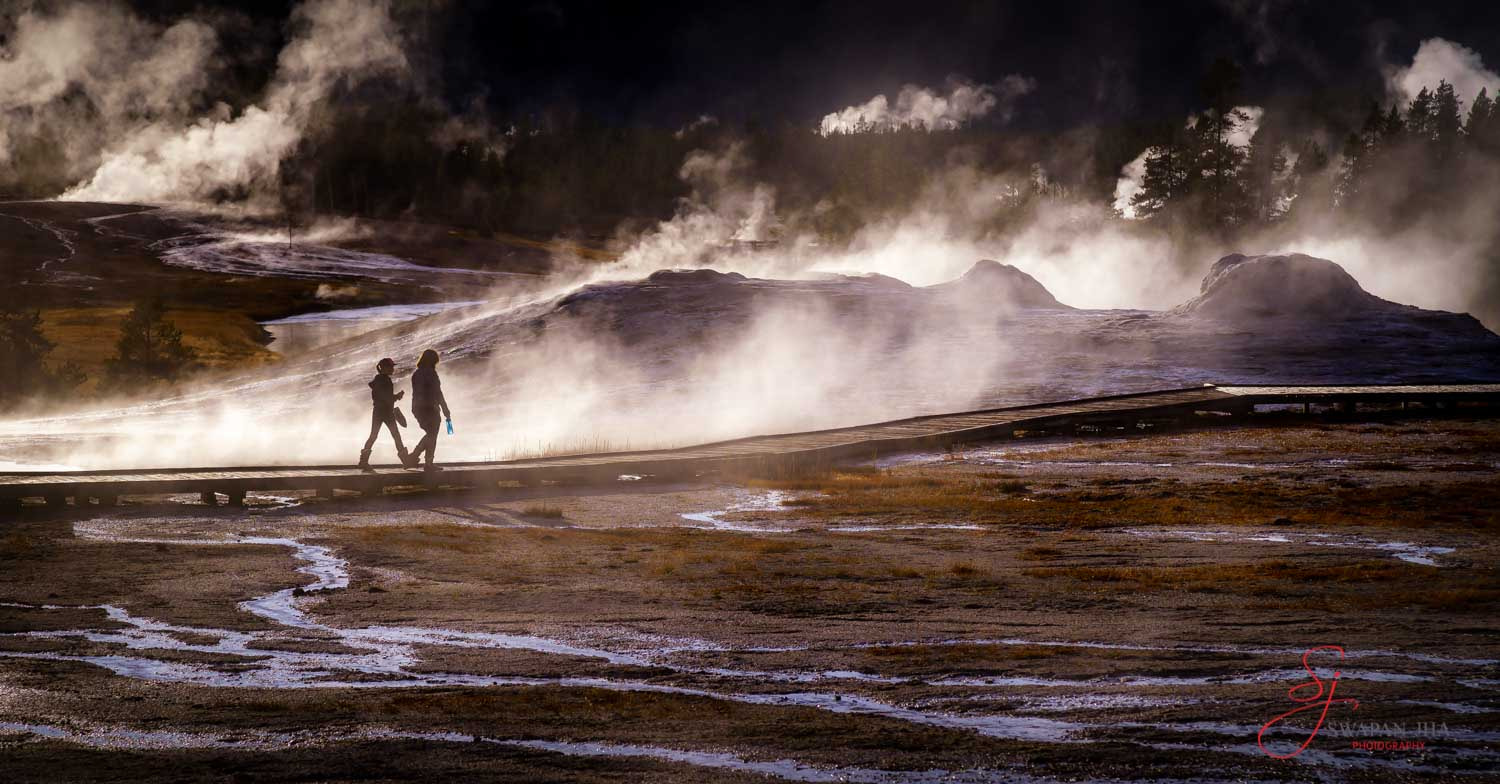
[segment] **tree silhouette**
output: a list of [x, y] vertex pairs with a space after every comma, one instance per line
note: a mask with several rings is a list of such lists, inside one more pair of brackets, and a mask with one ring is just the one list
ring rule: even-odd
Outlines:
[[1428, 88], [1423, 87], [1410, 103], [1407, 110], [1406, 128], [1411, 135], [1419, 139], [1430, 140], [1435, 136], [1433, 116], [1433, 100], [1432, 95]]
[[1252, 138], [1249, 153], [1244, 165], [1243, 182], [1246, 209], [1243, 219], [1265, 223], [1278, 219], [1284, 211], [1284, 201], [1288, 191], [1289, 165], [1280, 137], [1263, 127]]
[[65, 393], [75, 388], [85, 380], [85, 375], [72, 362], [50, 369], [44, 361], [54, 346], [41, 332], [40, 312], [7, 309], [0, 310], [0, 408], [9, 408], [35, 395]]
[[1208, 107], [1203, 117], [1194, 127], [1200, 137], [1198, 146], [1202, 170], [1207, 188], [1206, 217], [1211, 224], [1223, 225], [1233, 221], [1241, 200], [1236, 174], [1244, 160], [1244, 151], [1231, 142], [1231, 136], [1243, 128], [1249, 117], [1234, 106], [1238, 101], [1242, 75], [1239, 66], [1229, 59], [1220, 57], [1209, 65], [1200, 84], [1200, 89]]
[[181, 330], [165, 319], [165, 307], [159, 298], [136, 305], [122, 326], [121, 336], [117, 344], [117, 355], [106, 363], [108, 375], [117, 379], [137, 379], [174, 381], [193, 367], [196, 354], [191, 348], [183, 345]]
[[1406, 127], [1393, 107], [1390, 113], [1383, 112], [1377, 103], [1372, 102], [1361, 130], [1346, 137], [1337, 191], [1338, 200], [1341, 205], [1350, 206], [1356, 203], [1370, 177], [1370, 173], [1378, 168], [1382, 157], [1398, 140]]
[[1452, 85], [1445, 81], [1440, 82], [1434, 94], [1432, 115], [1433, 119], [1432, 132], [1437, 148], [1438, 162], [1447, 162], [1454, 158], [1458, 147], [1462, 123], [1460, 104]]
[[1491, 151], [1495, 149], [1492, 143], [1496, 131], [1495, 104], [1488, 95], [1486, 88], [1481, 88], [1472, 105], [1465, 128], [1465, 136], [1468, 143], [1479, 151]]
[[1186, 196], [1194, 174], [1193, 157], [1181, 139], [1176, 139], [1166, 144], [1152, 147], [1147, 154], [1141, 188], [1131, 199], [1131, 204], [1138, 217], [1148, 218], [1160, 213], [1175, 201]]
[[1246, 159], [1246, 150], [1232, 142], [1231, 137], [1243, 129], [1250, 117], [1239, 109], [1210, 109], [1195, 128], [1201, 131], [1196, 145], [1202, 178], [1206, 187], [1205, 217], [1210, 225], [1221, 226], [1235, 222], [1242, 210], [1244, 195], [1239, 173]]

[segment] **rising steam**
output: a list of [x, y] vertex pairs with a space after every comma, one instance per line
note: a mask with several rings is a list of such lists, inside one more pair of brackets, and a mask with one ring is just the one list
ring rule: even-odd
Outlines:
[[9, 39], [0, 57], [0, 160], [20, 167], [28, 155], [47, 153], [45, 174], [29, 173], [33, 177], [63, 177], [68, 187], [61, 199], [146, 203], [195, 203], [228, 198], [268, 201], [274, 193], [280, 164], [306, 135], [317, 112], [336, 92], [366, 80], [403, 76], [408, 66], [388, 0], [308, 0], [293, 11], [289, 22], [290, 38], [278, 56], [276, 72], [257, 100], [242, 106], [231, 105], [210, 95], [211, 79], [226, 58], [212, 24], [191, 18], [161, 28], [115, 3], [71, 2], [55, 6], [29, 5], [9, 18], [0, 14], [0, 39]]
[[73, 178], [86, 176], [98, 165], [98, 151], [117, 136], [159, 123], [176, 123], [196, 112], [213, 71], [217, 36], [209, 25], [189, 18], [164, 29], [140, 19], [117, 4], [74, 2], [49, 11], [28, 4], [11, 13], [0, 12], [0, 116], [0, 163], [19, 165], [28, 145], [42, 138], [61, 147], [62, 176]]
[[1391, 66], [1386, 69], [1387, 84], [1390, 95], [1404, 103], [1410, 101], [1424, 88], [1431, 89], [1444, 80], [1453, 86], [1456, 94], [1463, 101], [1471, 101], [1483, 89], [1487, 89], [1491, 97], [1500, 91], [1500, 74], [1485, 67], [1480, 54], [1460, 44], [1441, 38], [1430, 38], [1421, 42], [1410, 64], [1403, 66]]
[[199, 201], [234, 188], [266, 193], [274, 186], [279, 165], [304, 135], [315, 110], [342, 84], [399, 73], [407, 64], [385, 0], [310, 0], [294, 10], [290, 23], [296, 32], [280, 54], [275, 75], [260, 102], [237, 111], [221, 104], [216, 115], [202, 118], [186, 126], [169, 120], [139, 126], [107, 149], [92, 177], [61, 195], [64, 200], [158, 203], [172, 201]]
[[1015, 101], [1036, 89], [1036, 80], [1020, 75], [1010, 75], [993, 85], [975, 84], [960, 80], [951, 81], [946, 95], [930, 88], [908, 85], [901, 89], [893, 103], [883, 94], [875, 96], [862, 105], [851, 106], [824, 116], [819, 125], [819, 133], [825, 136], [842, 133], [875, 132], [907, 128], [927, 130], [948, 130], [958, 128], [971, 121], [998, 111], [1002, 120], [1009, 120]]

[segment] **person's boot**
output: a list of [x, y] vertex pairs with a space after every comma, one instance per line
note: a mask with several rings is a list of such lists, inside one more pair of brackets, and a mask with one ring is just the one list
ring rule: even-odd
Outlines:
[[374, 473], [374, 469], [370, 466], [369, 461], [371, 450], [367, 449], [361, 450], [358, 466], [364, 473]]
[[399, 462], [406, 468], [412, 468], [416, 466], [417, 462], [417, 458], [411, 454], [403, 447], [397, 447]]

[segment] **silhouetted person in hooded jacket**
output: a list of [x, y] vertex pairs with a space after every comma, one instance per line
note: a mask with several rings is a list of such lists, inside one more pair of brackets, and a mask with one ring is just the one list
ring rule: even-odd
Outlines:
[[440, 379], [435, 369], [439, 359], [438, 353], [433, 349], [423, 351], [411, 380], [413, 393], [413, 413], [424, 433], [422, 438], [412, 450], [412, 464], [419, 462], [425, 451], [426, 457], [425, 470], [442, 470], [434, 465], [435, 449], [441, 422], [439, 415], [440, 410], [443, 419], [451, 420], [451, 414], [442, 391]]
[[374, 471], [370, 468], [369, 460], [373, 446], [377, 439], [382, 425], [388, 428], [394, 441], [401, 464], [411, 467], [413, 461], [404, 447], [396, 420], [395, 403], [404, 397], [405, 392], [395, 392], [392, 378], [395, 368], [395, 362], [389, 358], [382, 358], [376, 365], [377, 373], [368, 385], [371, 389], [372, 409], [372, 416], [370, 433], [360, 455], [359, 467], [366, 471]]

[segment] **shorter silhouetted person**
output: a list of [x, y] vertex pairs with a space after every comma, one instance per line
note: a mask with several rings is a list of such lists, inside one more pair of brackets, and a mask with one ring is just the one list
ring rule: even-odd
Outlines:
[[371, 390], [372, 407], [371, 430], [360, 455], [359, 467], [366, 472], [374, 472], [368, 462], [382, 425], [388, 428], [395, 443], [399, 459], [403, 465], [410, 467], [413, 463], [403, 444], [397, 421], [396, 402], [404, 397], [405, 392], [395, 392], [392, 378], [395, 368], [395, 362], [389, 358], [382, 358], [376, 365], [377, 373], [368, 385]]
[[412, 406], [413, 413], [424, 433], [422, 438], [413, 449], [411, 464], [417, 465], [425, 451], [426, 458], [425, 469], [429, 471], [440, 470], [434, 463], [435, 449], [441, 423], [439, 415], [440, 410], [443, 419], [451, 420], [451, 413], [442, 392], [440, 379], [436, 371], [439, 357], [435, 350], [429, 349], [422, 353], [412, 378], [413, 401]]

